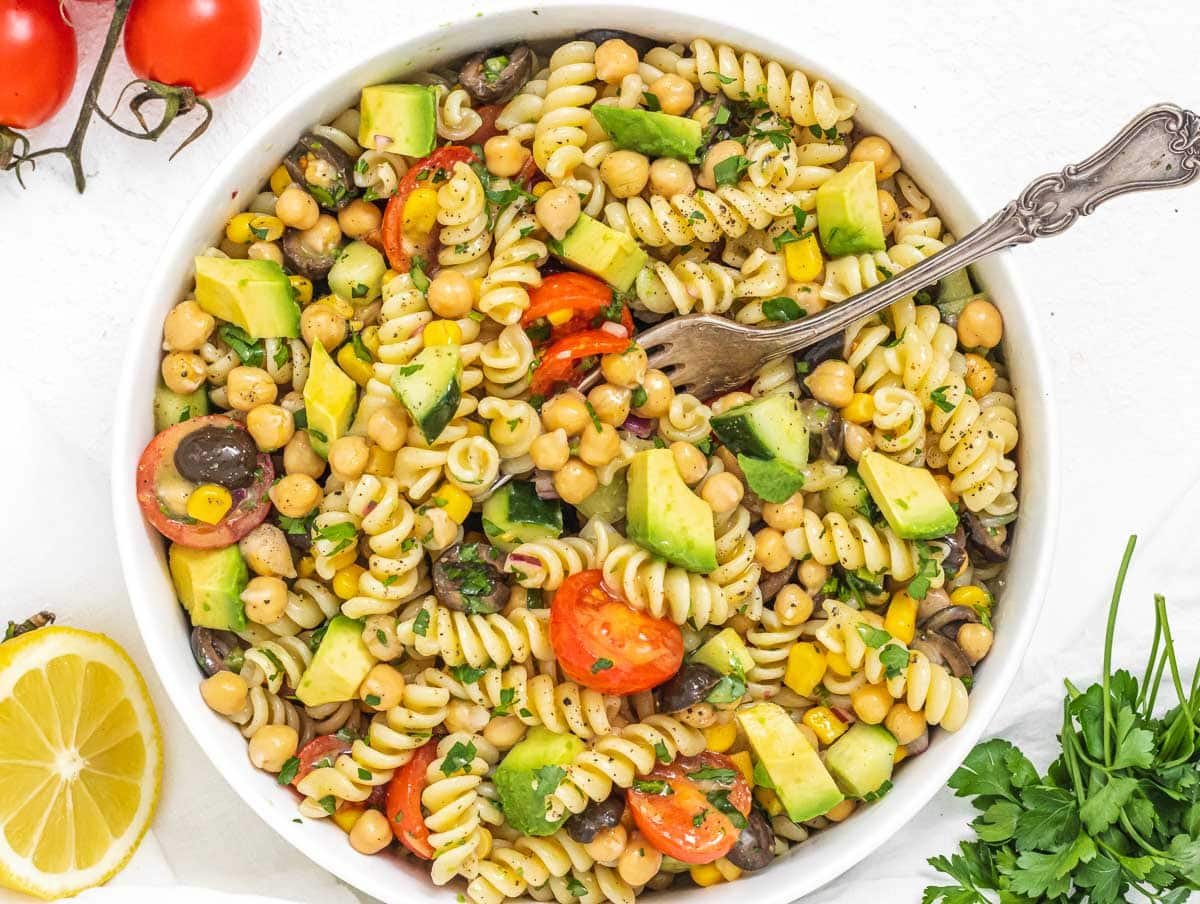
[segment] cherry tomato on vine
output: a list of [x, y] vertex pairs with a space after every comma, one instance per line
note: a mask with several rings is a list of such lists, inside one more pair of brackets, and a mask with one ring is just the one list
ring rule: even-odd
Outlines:
[[74, 83], [78, 59], [76, 36], [57, 0], [0, 0], [0, 124], [16, 128], [32, 128], [45, 123], [59, 110], [68, 98]]
[[191, 88], [200, 96], [211, 98], [229, 91], [241, 81], [253, 63], [261, 39], [261, 15], [258, 0], [133, 0], [124, 31], [125, 53], [132, 70], [140, 78]]

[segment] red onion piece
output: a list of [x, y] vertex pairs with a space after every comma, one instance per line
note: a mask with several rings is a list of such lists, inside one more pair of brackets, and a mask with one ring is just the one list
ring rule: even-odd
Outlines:
[[629, 334], [625, 326], [621, 323], [606, 321], [600, 327], [601, 331], [605, 332], [620, 338], [627, 338]]
[[540, 566], [540, 561], [535, 557], [529, 555], [512, 552], [507, 556], [507, 563], [518, 563], [533, 566]]
[[560, 498], [553, 484], [553, 476], [551, 472], [542, 470], [535, 471], [534, 483], [535, 491], [540, 499], [547, 500]]
[[374, 144], [376, 150], [383, 151], [391, 144], [391, 139], [389, 136], [376, 133], [373, 137]]
[[639, 438], [646, 439], [650, 438], [654, 431], [655, 424], [654, 420], [640, 417], [635, 415], [629, 415], [626, 420], [622, 425], [622, 429]]

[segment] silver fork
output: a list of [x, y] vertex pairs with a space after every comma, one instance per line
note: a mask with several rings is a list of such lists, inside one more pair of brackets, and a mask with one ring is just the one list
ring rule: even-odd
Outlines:
[[[665, 321], [638, 335], [638, 341], [648, 353], [651, 366], [667, 372], [675, 388], [705, 399], [746, 382], [765, 362], [800, 350], [846, 329], [853, 323], [996, 251], [1063, 232], [1080, 217], [1092, 213], [1099, 204], [1122, 193], [1183, 186], [1200, 176], [1200, 116], [1172, 104], [1159, 104], [1144, 111], [1090, 158], [1032, 181], [1014, 201], [955, 243], [875, 287], [810, 318], [774, 328], [746, 326], [717, 315], [689, 315]], [[600, 378], [596, 371], [580, 386], [585, 390]]]

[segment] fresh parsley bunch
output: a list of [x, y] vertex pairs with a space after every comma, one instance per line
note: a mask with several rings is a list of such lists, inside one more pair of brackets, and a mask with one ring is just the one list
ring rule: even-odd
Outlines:
[[[1098, 904], [1129, 900], [1128, 893], [1158, 904], [1182, 904], [1200, 884], [1200, 666], [1194, 671], [1189, 689], [1179, 668], [1163, 596], [1155, 596], [1156, 629], [1147, 667], [1140, 681], [1125, 670], [1111, 670], [1114, 628], [1121, 592], [1137, 537], [1130, 538], [1121, 564], [1108, 616], [1102, 680], [1081, 692], [1067, 680], [1061, 734], [1062, 753], [1042, 776], [1018, 748], [1001, 738], [978, 744], [949, 782], [958, 796], [971, 797], [980, 814], [972, 824], [978, 840], [960, 843], [960, 853], [928, 861], [956, 884], [926, 887], [922, 904], [1020, 904], [1039, 901], [1088, 902]], [[1160, 688], [1167, 675], [1177, 703], [1160, 717], [1153, 716]]]

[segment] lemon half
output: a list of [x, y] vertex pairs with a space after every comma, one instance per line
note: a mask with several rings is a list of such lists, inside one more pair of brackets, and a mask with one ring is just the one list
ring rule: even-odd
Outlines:
[[104, 636], [64, 627], [48, 627], [0, 645], [0, 885], [48, 899], [69, 896], [108, 880], [128, 862], [148, 827], [159, 799], [162, 769], [162, 746], [158, 722], [145, 683], [131, 660], [118, 645]]

